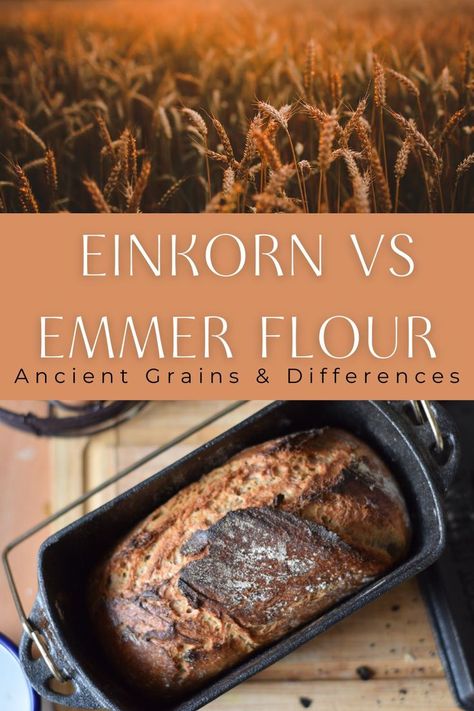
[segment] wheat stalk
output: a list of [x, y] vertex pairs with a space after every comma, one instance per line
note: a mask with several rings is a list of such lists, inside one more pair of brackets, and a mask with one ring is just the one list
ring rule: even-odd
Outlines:
[[316, 47], [313, 39], [310, 39], [306, 47], [305, 65], [303, 79], [303, 85], [305, 94], [308, 100], [312, 102], [313, 96], [313, 90], [316, 71]]
[[286, 184], [294, 176], [295, 172], [294, 166], [288, 165], [284, 165], [278, 170], [273, 172], [264, 191], [255, 196], [255, 203], [256, 211], [264, 213], [277, 212], [299, 212], [298, 206], [295, 201], [290, 199], [285, 195], [284, 190]]
[[220, 121], [216, 117], [212, 117], [212, 121], [220, 140], [222, 145], [229, 164], [233, 167], [237, 167], [238, 166], [230, 140], [228, 135], [225, 129]]
[[206, 151], [206, 155], [213, 160], [214, 160], [220, 163], [227, 165], [229, 164], [228, 157], [225, 155], [209, 149], [207, 150]]
[[327, 171], [331, 163], [332, 147], [336, 132], [337, 120], [336, 115], [334, 112], [324, 118], [321, 128], [319, 140], [318, 155], [318, 162], [320, 171], [323, 172]]
[[16, 125], [17, 129], [21, 131], [31, 138], [33, 142], [35, 142], [44, 153], [46, 150], [46, 145], [39, 135], [22, 120], [17, 120]]
[[386, 103], [386, 81], [384, 68], [375, 54], [373, 58], [374, 76], [374, 102], [376, 107], [383, 108]]
[[235, 183], [235, 173], [232, 167], [228, 166], [225, 170], [223, 174], [223, 182], [222, 191], [227, 194], [231, 192]]
[[252, 162], [258, 152], [256, 148], [255, 142], [253, 134], [255, 130], [262, 130], [262, 122], [261, 118], [258, 114], [252, 120], [247, 130], [245, 138], [245, 143], [241, 161], [240, 161], [238, 169], [238, 175], [240, 179], [247, 173], [250, 168]]
[[100, 189], [95, 181], [91, 178], [85, 177], [82, 181], [91, 199], [93, 205], [97, 212], [104, 213], [111, 213], [110, 207]]
[[46, 180], [49, 194], [51, 207], [53, 207], [57, 199], [58, 187], [58, 179], [57, 166], [54, 152], [52, 149], [48, 148], [45, 153], [44, 163]]
[[171, 198], [179, 192], [179, 190], [186, 180], [186, 178], [182, 178], [171, 185], [162, 196], [156, 205], [156, 210], [159, 211], [168, 203]]
[[454, 207], [459, 183], [464, 175], [472, 168], [474, 167], [474, 152], [469, 155], [462, 161], [458, 165], [456, 169], [456, 179], [452, 199], [452, 208], [454, 211]]
[[341, 139], [341, 143], [346, 146], [350, 137], [355, 130], [363, 115], [366, 109], [367, 104], [367, 100], [364, 98], [359, 101], [359, 102], [355, 110], [347, 122], [343, 129]]
[[330, 91], [332, 102], [333, 108], [337, 108], [340, 104], [342, 100], [342, 80], [340, 71], [338, 69], [334, 69], [330, 75]]
[[328, 211], [329, 199], [327, 184], [327, 171], [331, 163], [332, 157], [332, 147], [336, 132], [336, 126], [338, 125], [335, 110], [330, 115], [325, 118], [322, 124], [320, 131], [318, 150], [318, 164], [320, 175], [318, 201], [318, 212], [322, 212], [322, 199], [324, 196], [324, 202], [326, 207], [325, 211]]
[[455, 112], [449, 119], [440, 135], [439, 142], [441, 150], [449, 139], [457, 126], [461, 123], [468, 114], [468, 110], [464, 107]]
[[367, 181], [360, 175], [353, 180], [353, 196], [355, 211], [358, 213], [370, 213], [369, 191]]
[[378, 201], [383, 211], [390, 212], [392, 208], [392, 204], [386, 175], [382, 166], [378, 152], [370, 137], [370, 129], [361, 118], [356, 127], [357, 134], [362, 145], [363, 151], [369, 163], [370, 171], [373, 181], [373, 194], [374, 206], [376, 209]]
[[[474, 88], [471, 46], [466, 42], [471, 15], [461, 6], [457, 25], [451, 29], [444, 12], [437, 16], [431, 8], [418, 19], [425, 43], [415, 40], [399, 4], [383, 8], [368, 21], [359, 8], [347, 8], [347, 22], [353, 38], [349, 41], [344, 23], [328, 22], [319, 9], [307, 4], [293, 13], [291, 32], [281, 3], [275, 3], [270, 12], [262, 8], [249, 25], [242, 24], [237, 42], [234, 23], [216, 13], [215, 3], [201, 3], [199, 12], [191, 2], [182, 18], [178, 36], [170, 15], [147, 6], [147, 12], [127, 15], [127, 22], [117, 14], [94, 8], [93, 36], [85, 22], [81, 3], [73, 16], [57, 2], [50, 14], [59, 16], [50, 24], [42, 12], [30, 16], [22, 31], [26, 41], [20, 46], [17, 31], [7, 35], [2, 55], [3, 85], [0, 94], [0, 183], [4, 210], [104, 209], [110, 212], [155, 209], [151, 188], [174, 176], [172, 190], [184, 197], [178, 204], [199, 212], [211, 204], [218, 211], [387, 210], [393, 205], [410, 211], [435, 210], [448, 198], [462, 211], [473, 209], [467, 179], [461, 194], [461, 181], [469, 167], [458, 173], [459, 166], [469, 166], [473, 129], [468, 120]], [[154, 156], [145, 193], [139, 196], [147, 156]], [[284, 166], [288, 165], [288, 187], [273, 190]], [[77, 191], [77, 176], [88, 175], [89, 187]], [[428, 203], [420, 199], [419, 175], [423, 177]], [[28, 183], [11, 168], [10, 161], [20, 166]], [[317, 26], [317, 44], [306, 35]], [[209, 21], [194, 22], [201, 10]], [[2, 17], [0, 23], [6, 28], [11, 19]], [[428, 32], [428, 21], [437, 20]]]
[[274, 171], [278, 171], [282, 166], [281, 160], [275, 147], [268, 137], [266, 133], [260, 129], [254, 127], [253, 134], [253, 140], [258, 151], [261, 156]]
[[265, 114], [271, 118], [280, 126], [286, 131], [288, 128], [288, 120], [291, 114], [291, 105], [286, 105], [279, 110], [274, 107], [270, 104], [262, 101], [258, 101], [257, 106], [259, 111]]
[[386, 67], [385, 70], [386, 73], [394, 78], [411, 94], [417, 98], [421, 97], [420, 96], [420, 91], [416, 84], [413, 81], [403, 74], [391, 68]]
[[458, 179], [465, 173], [474, 166], [474, 153], [472, 153], [464, 159], [456, 168], [456, 174]]
[[30, 182], [23, 169], [19, 164], [14, 164], [13, 168], [16, 178], [17, 190], [20, 203], [23, 212], [28, 213], [39, 213], [39, 207], [32, 190]]
[[135, 213], [139, 211], [140, 205], [149, 180], [151, 169], [151, 161], [147, 159], [143, 161], [140, 173], [137, 179], [129, 202], [127, 211], [130, 213]]
[[398, 152], [394, 167], [394, 173], [396, 181], [395, 211], [396, 213], [398, 210], [400, 182], [404, 176], [407, 170], [409, 157], [413, 147], [413, 140], [411, 136], [407, 136], [404, 140]]
[[114, 149], [111, 136], [104, 118], [98, 113], [95, 118], [99, 131], [100, 136], [104, 144], [106, 150], [112, 157], [114, 154]]
[[131, 131], [127, 131], [126, 137], [127, 143], [126, 152], [127, 160], [128, 180], [131, 185], [135, 185], [137, 181], [138, 164], [138, 160], [137, 147], [136, 140]]
[[208, 134], [208, 130], [205, 122], [201, 115], [196, 111], [190, 108], [185, 107], [181, 110], [183, 114], [187, 117], [191, 124], [195, 127], [202, 138], [206, 139]]
[[114, 192], [119, 184], [121, 178], [123, 174], [123, 163], [120, 157], [112, 168], [108, 177], [103, 193], [106, 200], [110, 200]]

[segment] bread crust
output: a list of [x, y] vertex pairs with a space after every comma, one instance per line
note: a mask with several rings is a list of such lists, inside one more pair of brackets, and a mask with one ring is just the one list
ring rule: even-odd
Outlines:
[[90, 610], [101, 643], [127, 680], [150, 694], [175, 698], [206, 683], [211, 678], [319, 614], [394, 566], [407, 555], [411, 531], [405, 504], [394, 478], [380, 459], [366, 444], [343, 430], [328, 428], [293, 434], [246, 449], [193, 484], [184, 488], [137, 526], [96, 570], [89, 591]]

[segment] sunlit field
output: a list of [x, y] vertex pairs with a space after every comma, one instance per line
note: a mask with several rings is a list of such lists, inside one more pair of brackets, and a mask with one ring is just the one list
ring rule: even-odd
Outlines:
[[474, 165], [473, 58], [470, 46], [474, 17], [473, 2], [356, 2], [270, 1], [229, 3], [224, 0], [152, 1], [58, 2], [0, 2], [0, 210], [10, 212], [425, 212], [474, 211], [472, 181]]

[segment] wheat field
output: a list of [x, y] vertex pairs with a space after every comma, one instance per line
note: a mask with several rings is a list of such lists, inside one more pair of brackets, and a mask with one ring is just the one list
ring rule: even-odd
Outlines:
[[341, 3], [279, 0], [229, 3], [222, 0], [153, 0], [85, 2], [0, 2], [0, 210], [6, 212], [473, 212], [472, 172], [474, 167], [473, 56], [470, 43], [474, 17], [472, 2], [346, 0]]

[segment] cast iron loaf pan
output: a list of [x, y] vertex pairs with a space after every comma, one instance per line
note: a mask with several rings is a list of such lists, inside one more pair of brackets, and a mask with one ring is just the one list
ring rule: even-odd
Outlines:
[[421, 583], [432, 619], [434, 629], [438, 640], [439, 648], [452, 688], [461, 708], [474, 711], [474, 440], [473, 436], [474, 418], [474, 403], [470, 401], [455, 401], [444, 404], [457, 425], [462, 453], [458, 474], [446, 497], [445, 506], [447, 525], [447, 544], [441, 556], [435, 564], [421, 576]]
[[[56, 665], [72, 683], [73, 691], [68, 697], [54, 692], [50, 686], [51, 676], [43, 659], [33, 659], [30, 638], [24, 634], [20, 647], [21, 660], [28, 678], [41, 695], [54, 702], [73, 707], [119, 711], [191, 711], [199, 708], [289, 653], [383, 593], [428, 567], [440, 556], [446, 540], [441, 500], [452, 480], [459, 456], [455, 426], [447, 413], [437, 404], [433, 406], [442, 430], [445, 444], [443, 461], [435, 457], [433, 447], [434, 439], [429, 425], [415, 426], [408, 416], [409, 405], [368, 401], [282, 401], [273, 403], [160, 472], [48, 538], [40, 548], [38, 568], [39, 591], [30, 619], [44, 634]], [[397, 478], [407, 502], [414, 533], [410, 555], [401, 565], [335, 606], [317, 619], [303, 626], [216, 679], [200, 690], [174, 704], [165, 703], [158, 698], [152, 702], [140, 694], [140, 689], [130, 687], [111, 666], [97, 639], [86, 609], [86, 586], [93, 567], [125, 533], [181, 488], [194, 481], [246, 447], [289, 433], [328, 425], [341, 427], [358, 436], [380, 454]]]

